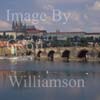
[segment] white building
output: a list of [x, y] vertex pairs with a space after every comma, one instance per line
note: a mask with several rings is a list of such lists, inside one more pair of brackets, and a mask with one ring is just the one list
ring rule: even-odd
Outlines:
[[100, 33], [94, 33], [96, 32], [92, 33], [85, 33], [84, 37], [85, 36], [86, 37], [90, 37], [99, 38], [100, 37]]
[[51, 39], [52, 40], [55, 36], [57, 39], [58, 40], [67, 40], [67, 38], [72, 38], [76, 36], [81, 37], [83, 37], [85, 33], [86, 32], [52, 32], [45, 34], [45, 37], [48, 41], [50, 37]]

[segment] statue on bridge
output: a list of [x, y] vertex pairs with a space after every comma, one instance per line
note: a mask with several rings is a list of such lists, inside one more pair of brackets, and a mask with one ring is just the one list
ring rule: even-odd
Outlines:
[[36, 49], [41, 48], [43, 48], [43, 41], [40, 39], [36, 41]]

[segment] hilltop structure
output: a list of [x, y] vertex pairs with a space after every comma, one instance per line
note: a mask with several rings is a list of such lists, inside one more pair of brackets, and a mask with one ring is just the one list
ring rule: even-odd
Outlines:
[[0, 35], [3, 36], [12, 36], [15, 40], [17, 36], [22, 35], [28, 37], [32, 37], [33, 35], [37, 36], [41, 36], [45, 34], [46, 33], [48, 33], [44, 30], [41, 30], [36, 28], [34, 25], [30, 25], [24, 24], [21, 22], [21, 20], [17, 21], [13, 21], [12, 24], [12, 30], [5, 30], [7, 31], [3, 30], [5, 31], [0, 31]]
[[95, 33], [80, 32], [62, 32], [58, 31], [54, 32], [47, 32], [46, 30], [42, 30], [38, 29], [33, 25], [28, 25], [25, 23], [23, 23], [20, 19], [17, 21], [13, 21], [12, 24], [12, 30], [0, 31], [0, 37], [4, 36], [3, 37], [9, 36], [14, 38], [12, 39], [16, 39], [16, 37], [22, 35], [20, 36], [29, 37], [34, 37], [35, 36], [41, 38], [42, 36], [44, 40], [48, 41], [49, 39], [54, 40], [52, 39], [63, 40], [67, 40], [69, 38], [78, 37], [82, 38], [80, 37], [92, 37], [96, 38], [100, 37], [100, 33], [98, 32], [99, 33], [93, 32]]

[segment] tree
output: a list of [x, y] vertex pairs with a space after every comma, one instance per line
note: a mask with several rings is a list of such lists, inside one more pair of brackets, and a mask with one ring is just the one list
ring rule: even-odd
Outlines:
[[20, 35], [18, 36], [17, 37], [18, 40], [23, 40], [24, 38], [24, 36], [22, 35]]
[[9, 37], [10, 41], [12, 39], [14, 39], [14, 37], [15, 36], [11, 35]]

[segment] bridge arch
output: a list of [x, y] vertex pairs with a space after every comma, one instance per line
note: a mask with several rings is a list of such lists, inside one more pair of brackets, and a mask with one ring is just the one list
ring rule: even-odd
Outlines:
[[60, 57], [65, 58], [67, 58], [67, 61], [69, 61], [70, 54], [70, 50], [65, 50], [62, 52], [62, 56]]
[[48, 53], [48, 59], [52, 61], [54, 60], [54, 56], [55, 52], [54, 50], [50, 50]]
[[87, 61], [87, 57], [86, 56], [89, 51], [87, 49], [83, 49], [81, 50], [80, 50], [77, 56], [79, 58], [85, 60], [83, 61]]
[[100, 51], [98, 54], [98, 58], [100, 58]]
[[38, 51], [37, 56], [38, 57], [40, 58], [41, 56], [42, 51], [40, 51], [42, 50]]

